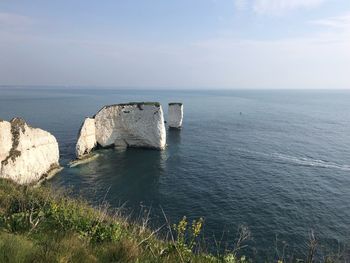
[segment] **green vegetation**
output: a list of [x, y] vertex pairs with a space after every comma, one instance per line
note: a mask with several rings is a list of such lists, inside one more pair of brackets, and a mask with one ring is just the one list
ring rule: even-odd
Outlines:
[[172, 102], [168, 103], [169, 106], [173, 105], [177, 105], [182, 106], [183, 104], [184, 103], [176, 102]]
[[234, 253], [217, 256], [202, 252], [197, 245], [203, 222], [203, 218], [189, 224], [185, 218], [171, 227], [167, 225], [171, 238], [167, 241], [159, 237], [159, 232], [150, 230], [147, 226], [147, 218], [141, 223], [132, 223], [117, 213], [112, 216], [105, 205], [98, 208], [92, 208], [83, 200], [70, 198], [67, 194], [61, 191], [54, 191], [47, 186], [43, 186], [35, 188], [27, 186], [20, 186], [0, 178], [0, 262], [148, 262], [247, 262], [244, 258], [237, 260]]
[[118, 104], [122, 106], [137, 105], [146, 105], [159, 107], [160, 105], [160, 103], [158, 102], [128, 102], [130, 103], [122, 104]]
[[123, 103], [108, 105], [102, 107], [92, 118], [95, 118], [97, 114], [103, 110], [103, 109], [107, 109], [111, 107], [120, 106], [137, 106], [138, 108], [138, 109], [142, 110], [142, 106], [146, 105], [158, 107], [157, 108], [161, 107], [159, 102], [130, 102], [128, 103]]
[[20, 131], [22, 131], [23, 134], [25, 130], [25, 122], [23, 119], [19, 118], [13, 118], [10, 123], [11, 123], [12, 144], [9, 154], [1, 163], [3, 165], [7, 165], [9, 160], [11, 159], [13, 161], [22, 154], [21, 153], [21, 152], [17, 150], [17, 149], [19, 142]]
[[[208, 262], [237, 263], [247, 263], [251, 261], [239, 255], [239, 251], [245, 246], [244, 242], [250, 238], [250, 233], [247, 228], [241, 226], [239, 233], [232, 250], [213, 255], [206, 252], [202, 249], [201, 234], [203, 223], [202, 217], [189, 223], [185, 216], [178, 224], [171, 225], [164, 214], [166, 222], [163, 229], [167, 231], [168, 238], [161, 238], [160, 229], [153, 231], [147, 227], [148, 219], [147, 215], [138, 223], [134, 223], [122, 216], [116, 210], [113, 215], [106, 205], [94, 209], [83, 200], [70, 198], [66, 192], [54, 190], [47, 186], [36, 187], [20, 186], [7, 180], [0, 179], [0, 263], [11, 262], [46, 262], [127, 262], [150, 263], [157, 262], [204, 263]], [[268, 262], [284, 263], [289, 262], [303, 262], [307, 263], [320, 262], [328, 263], [335, 262], [345, 262], [345, 255], [340, 253], [330, 256], [322, 256], [319, 260], [315, 260], [317, 252], [317, 242], [313, 234], [312, 235], [303, 260], [285, 256], [283, 248], [283, 254]]]
[[107, 108], [117, 106], [139, 106], [146, 105], [160, 107], [160, 103], [158, 102], [129, 102], [127, 103], [122, 103], [116, 104], [105, 106]]

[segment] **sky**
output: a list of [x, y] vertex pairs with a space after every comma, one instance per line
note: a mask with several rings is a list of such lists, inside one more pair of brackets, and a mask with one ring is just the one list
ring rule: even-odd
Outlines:
[[78, 0], [49, 1], [45, 0], [0, 0], [0, 85], [26, 85], [153, 88], [254, 89], [350, 89], [350, 0], [345, 0], [142, 0], [106, 0], [102, 1]]

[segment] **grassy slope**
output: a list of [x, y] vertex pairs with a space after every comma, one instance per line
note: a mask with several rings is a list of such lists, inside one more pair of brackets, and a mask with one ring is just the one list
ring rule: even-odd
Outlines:
[[[201, 251], [197, 245], [199, 235], [202, 225], [202, 220], [196, 221], [190, 225], [184, 219], [171, 228], [171, 238], [167, 241], [159, 237], [147, 227], [147, 220], [139, 224], [134, 223], [117, 214], [111, 215], [106, 207], [94, 208], [90, 206], [83, 200], [73, 199], [63, 192], [53, 190], [46, 186], [35, 188], [18, 185], [0, 178], [0, 263], [13, 262], [46, 262], [151, 262], [203, 262], [246, 263], [245, 257], [237, 260], [235, 251], [213, 256]], [[305, 253], [306, 257], [303, 261], [294, 258], [270, 261], [279, 263], [288, 262], [304, 262], [308, 263], [319, 262], [329, 263], [334, 262], [347, 262], [347, 254], [339, 254], [324, 256], [315, 261], [316, 246], [310, 246]], [[237, 239], [244, 240], [244, 234]], [[235, 247], [241, 247], [238, 240]]]
[[[104, 208], [95, 209], [82, 200], [72, 199], [65, 194], [46, 187], [33, 188], [17, 185], [9, 181], [0, 179], [0, 262], [241, 262], [234, 258], [233, 254], [229, 254], [215, 257], [211, 255], [199, 252], [192, 252], [194, 246], [183, 238], [186, 234], [186, 229], [192, 229], [191, 225], [187, 227], [185, 220], [174, 229], [179, 229], [178, 241], [166, 241], [158, 238], [156, 234], [143, 225], [129, 222], [124, 218], [118, 215], [110, 216]], [[200, 232], [201, 224], [198, 220], [196, 227], [198, 227], [196, 234]]]

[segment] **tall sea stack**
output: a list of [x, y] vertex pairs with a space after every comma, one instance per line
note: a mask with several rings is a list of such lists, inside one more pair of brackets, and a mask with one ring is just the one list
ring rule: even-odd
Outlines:
[[181, 103], [171, 102], [173, 103], [169, 103], [168, 108], [168, 122], [169, 128], [181, 129], [182, 128], [183, 116], [183, 104]]
[[108, 147], [112, 146], [121, 148], [132, 147], [151, 148], [161, 150], [165, 148], [166, 142], [166, 135], [164, 123], [163, 111], [161, 105], [156, 102], [132, 102], [130, 103], [105, 106], [92, 118], [85, 119], [80, 131], [76, 148], [76, 154], [78, 159], [83, 159], [88, 153], [92, 151], [95, 146]]

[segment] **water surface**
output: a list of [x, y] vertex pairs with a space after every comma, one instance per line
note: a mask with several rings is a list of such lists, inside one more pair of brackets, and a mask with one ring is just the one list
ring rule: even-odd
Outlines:
[[291, 249], [302, 249], [312, 228], [324, 246], [349, 243], [350, 206], [350, 92], [344, 91], [171, 91], [133, 90], [72, 90], [64, 89], [44, 90], [28, 89], [0, 89], [0, 118], [7, 119], [21, 115], [32, 125], [48, 130], [56, 136], [60, 144], [61, 163], [64, 167], [73, 158], [77, 133], [84, 117], [94, 115], [103, 105], [132, 101], [160, 101], [166, 114], [168, 101], [183, 101], [185, 113], [184, 126], [181, 131], [167, 131], [167, 149], [161, 152], [141, 149], [129, 149], [125, 151], [109, 150], [99, 151], [100, 156], [90, 163], [73, 168], [66, 168], [50, 182], [57, 186], [72, 187], [74, 191], [81, 193], [95, 205], [105, 199], [115, 208], [126, 202], [126, 207], [132, 211], [139, 211], [140, 206], [152, 207], [152, 221], [154, 225], [163, 223], [160, 207], [162, 207], [170, 220], [176, 223], [184, 214], [191, 219], [205, 217], [205, 233], [207, 237], [215, 236], [220, 237], [223, 231], [230, 231], [226, 236], [233, 238], [239, 225], [247, 225], [252, 233], [251, 249], [247, 253], [261, 258], [274, 256], [276, 237], [288, 243]]

